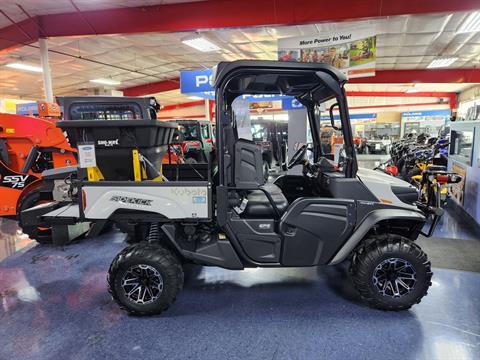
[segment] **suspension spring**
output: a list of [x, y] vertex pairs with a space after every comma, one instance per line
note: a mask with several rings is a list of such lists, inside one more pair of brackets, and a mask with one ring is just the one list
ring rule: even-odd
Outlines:
[[155, 222], [150, 224], [149, 233], [147, 239], [148, 242], [158, 242], [160, 239], [159, 228], [159, 224]]

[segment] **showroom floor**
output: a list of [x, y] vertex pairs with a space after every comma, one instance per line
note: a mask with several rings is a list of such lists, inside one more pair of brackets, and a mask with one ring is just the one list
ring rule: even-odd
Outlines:
[[[2, 232], [0, 242], [10, 242], [9, 251], [14, 253], [0, 263], [0, 336], [3, 344], [0, 348], [0, 359], [118, 359], [129, 358], [262, 359], [356, 358], [363, 359], [478, 359], [480, 355], [480, 275], [477, 261], [480, 242], [458, 240], [435, 247], [436, 238], [421, 240], [432, 249], [434, 271], [433, 286], [420, 304], [407, 311], [396, 313], [373, 310], [358, 302], [346, 274], [346, 267], [275, 269], [252, 269], [241, 271], [196, 267], [190, 268], [184, 289], [173, 306], [161, 316], [143, 318], [128, 316], [114, 304], [106, 290], [106, 271], [111, 260], [125, 245], [123, 233], [113, 232], [92, 240], [84, 240], [61, 249], [47, 246], [36, 246], [17, 232], [16, 222], [0, 219]], [[453, 239], [460, 233], [448, 233], [457, 218], [448, 214], [439, 229]], [[474, 252], [471, 260], [464, 264], [462, 255], [457, 259], [452, 255], [452, 246], [465, 253]], [[464, 248], [458, 244], [473, 244], [475, 248]], [[466, 237], [472, 239], [479, 234], [468, 233]], [[25, 248], [15, 253], [15, 245]]]

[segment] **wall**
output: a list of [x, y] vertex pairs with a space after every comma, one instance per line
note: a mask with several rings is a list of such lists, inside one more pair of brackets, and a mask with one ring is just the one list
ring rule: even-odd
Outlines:
[[473, 100], [479, 98], [480, 98], [480, 86], [477, 85], [463, 91], [459, 94], [458, 99], [459, 102], [463, 102]]

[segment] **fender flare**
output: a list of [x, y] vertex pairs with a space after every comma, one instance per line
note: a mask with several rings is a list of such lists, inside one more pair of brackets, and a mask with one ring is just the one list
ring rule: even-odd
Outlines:
[[337, 264], [345, 260], [356, 247], [364, 238], [366, 234], [370, 231], [373, 226], [382, 221], [387, 220], [406, 220], [424, 222], [426, 221], [426, 217], [414, 210], [398, 209], [379, 209], [371, 212], [367, 215], [345, 243], [329, 263], [330, 265]]

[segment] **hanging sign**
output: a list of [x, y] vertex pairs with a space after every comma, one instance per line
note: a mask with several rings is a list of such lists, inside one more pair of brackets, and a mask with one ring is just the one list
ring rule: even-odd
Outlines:
[[208, 68], [208, 69], [195, 70], [185, 71], [180, 71], [180, 85], [181, 93], [195, 93], [210, 92], [214, 90], [212, 84], [212, 69]]
[[16, 104], [16, 114], [19, 115], [30, 115], [30, 116], [34, 115], [38, 115], [38, 107], [36, 102], [32, 102], [34, 103], [30, 103]]
[[375, 75], [376, 53], [376, 40], [375, 29], [372, 27], [355, 29], [350, 31], [340, 31], [329, 33], [324, 33], [311, 36], [306, 36], [278, 39], [278, 60], [282, 61], [301, 62], [323, 63], [334, 66], [346, 74], [348, 78], [373, 76]]

